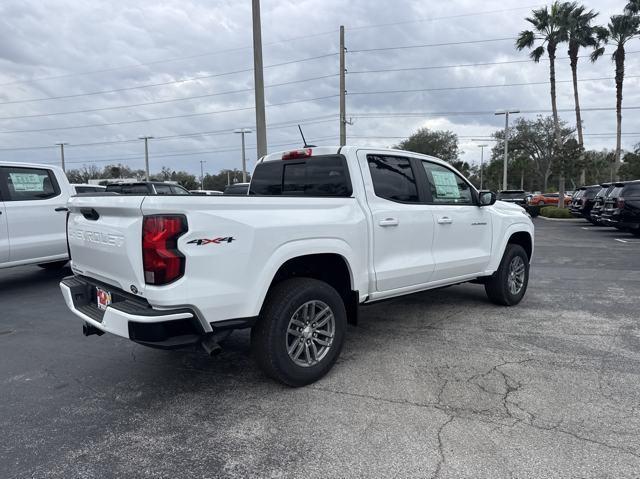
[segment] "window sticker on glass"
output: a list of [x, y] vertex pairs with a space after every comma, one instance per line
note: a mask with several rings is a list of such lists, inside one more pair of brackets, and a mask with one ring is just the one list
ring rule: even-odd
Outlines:
[[10, 173], [11, 182], [15, 191], [30, 192], [43, 192], [43, 183], [44, 177], [40, 175], [36, 174], [18, 173]]
[[455, 175], [451, 172], [447, 171], [439, 171], [433, 170], [431, 171], [437, 195], [440, 198], [456, 199], [460, 198], [460, 193]]

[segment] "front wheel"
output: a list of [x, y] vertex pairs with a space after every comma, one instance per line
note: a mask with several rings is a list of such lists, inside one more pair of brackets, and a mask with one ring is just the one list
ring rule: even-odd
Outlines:
[[498, 269], [489, 279], [485, 284], [485, 290], [489, 299], [493, 302], [500, 305], [510, 306], [518, 304], [524, 296], [528, 285], [529, 273], [529, 260], [526, 252], [522, 246], [515, 244], [508, 244]]
[[341, 351], [345, 335], [347, 322], [345, 306], [341, 297], [333, 287], [321, 281], [309, 278], [293, 278], [279, 283], [271, 289], [259, 318], [251, 333], [251, 343], [253, 352], [259, 366], [268, 376], [290, 386], [298, 387], [312, 383], [323, 377], [333, 366]]

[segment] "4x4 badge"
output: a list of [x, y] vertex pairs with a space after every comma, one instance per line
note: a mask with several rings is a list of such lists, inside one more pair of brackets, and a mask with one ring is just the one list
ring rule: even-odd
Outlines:
[[232, 237], [217, 237], [219, 238], [207, 239], [197, 239], [189, 241], [187, 244], [195, 244], [199, 246], [202, 245], [213, 244], [230, 243], [236, 239]]

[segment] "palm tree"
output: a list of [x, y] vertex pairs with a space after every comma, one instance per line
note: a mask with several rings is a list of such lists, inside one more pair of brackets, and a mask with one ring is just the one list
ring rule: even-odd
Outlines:
[[[580, 48], [598, 48], [597, 29], [590, 24], [599, 14], [591, 10], [587, 11], [585, 6], [573, 3], [567, 6], [567, 15], [565, 19], [565, 27], [567, 32], [568, 46], [568, 53], [572, 74], [578, 141], [580, 148], [584, 148], [583, 133], [578, 88], [577, 68]], [[582, 168], [580, 176], [580, 185], [585, 183], [586, 170]]]
[[[557, 109], [555, 62], [558, 44], [567, 41], [566, 19], [573, 4], [567, 2], [561, 3], [554, 1], [550, 8], [546, 6], [532, 11], [532, 15], [525, 20], [533, 26], [533, 30], [526, 30], [521, 32], [516, 41], [516, 49], [521, 50], [528, 48], [532, 48], [537, 41], [542, 42], [530, 52], [530, 57], [538, 63], [546, 51], [550, 64], [549, 70], [550, 76], [550, 89], [554, 128], [554, 135], [557, 153], [561, 150], [562, 142], [559, 132], [560, 128]], [[559, 193], [560, 197], [564, 197], [564, 173], [561, 172]], [[559, 207], [564, 207], [563, 202], [559, 202]]]
[[616, 106], [616, 119], [617, 123], [616, 134], [616, 147], [614, 169], [614, 176], [618, 180], [618, 172], [622, 158], [621, 144], [622, 106], [622, 97], [624, 76], [625, 54], [625, 46], [628, 41], [636, 37], [640, 34], [640, 17], [633, 15], [614, 15], [611, 18], [607, 28], [598, 28], [597, 32], [598, 38], [601, 44], [591, 55], [591, 59], [594, 61], [605, 53], [603, 44], [610, 44], [616, 47], [611, 59], [615, 62]]

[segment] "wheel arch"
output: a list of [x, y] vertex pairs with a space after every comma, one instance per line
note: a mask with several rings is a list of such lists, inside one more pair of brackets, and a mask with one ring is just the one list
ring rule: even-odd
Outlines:
[[274, 254], [260, 281], [261, 289], [254, 310], [261, 311], [270, 289], [275, 285], [286, 279], [297, 277], [309, 277], [325, 282], [338, 291], [344, 302], [349, 323], [356, 325], [359, 300], [359, 293], [358, 289], [359, 279], [353, 267], [353, 256], [349, 247], [343, 241], [337, 240], [329, 243], [319, 244], [314, 241], [310, 243], [304, 242], [297, 242], [286, 245]]

